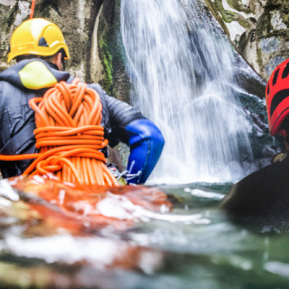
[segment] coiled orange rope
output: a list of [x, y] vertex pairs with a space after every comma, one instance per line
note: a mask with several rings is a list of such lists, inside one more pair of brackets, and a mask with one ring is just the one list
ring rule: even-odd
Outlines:
[[46, 92], [43, 98], [33, 98], [28, 103], [35, 112], [35, 116], [36, 128], [34, 132], [36, 140], [36, 148], [39, 149], [39, 154], [31, 154], [15, 156], [6, 156], [0, 155], [0, 160], [9, 161], [37, 158], [27, 169], [23, 175], [45, 175], [51, 173], [55, 174], [60, 181], [73, 182], [86, 185], [91, 185], [120, 186], [110, 171], [105, 165], [106, 160], [102, 152], [98, 151], [107, 145], [108, 141], [104, 139], [104, 128], [100, 125], [101, 121], [102, 106], [98, 93], [92, 89], [88, 88], [85, 83], [79, 83], [79, 79], [75, 79], [72, 84], [61, 82], [51, 89]]

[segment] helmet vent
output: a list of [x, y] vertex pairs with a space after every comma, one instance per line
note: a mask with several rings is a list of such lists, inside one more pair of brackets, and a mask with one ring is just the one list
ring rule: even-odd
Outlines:
[[39, 40], [38, 46], [44, 47], [48, 47], [48, 45], [44, 37], [41, 37]]
[[270, 91], [270, 87], [268, 83], [267, 88], [267, 95], [269, 95]]
[[282, 74], [282, 79], [283, 79], [287, 77], [289, 73], [289, 62], [288, 62]]
[[279, 69], [275, 72], [273, 80], [273, 85], [275, 85], [277, 81], [278, 76], [280, 69]]
[[280, 91], [275, 94], [271, 104], [270, 111], [270, 116], [272, 117], [273, 114], [276, 109], [283, 100], [289, 97], [289, 89], [285, 89]]

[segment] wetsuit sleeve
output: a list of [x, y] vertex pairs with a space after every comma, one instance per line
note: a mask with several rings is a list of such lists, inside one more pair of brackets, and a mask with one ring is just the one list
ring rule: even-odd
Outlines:
[[134, 178], [128, 181], [130, 183], [136, 183], [138, 184], [145, 183], [158, 161], [164, 146], [164, 139], [159, 129], [150, 121], [146, 119], [141, 119], [133, 121], [126, 126], [126, 132], [129, 137], [130, 153], [128, 164], [127, 168], [130, 174], [135, 174], [139, 173], [139, 176]]

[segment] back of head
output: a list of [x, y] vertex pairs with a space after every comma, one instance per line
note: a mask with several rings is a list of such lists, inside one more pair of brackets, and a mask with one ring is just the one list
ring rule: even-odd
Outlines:
[[269, 131], [272, 136], [277, 135], [289, 136], [289, 73], [289, 58], [287, 60], [281, 63], [274, 71], [270, 77], [266, 87], [266, 104], [268, 117], [269, 127]]
[[47, 57], [56, 54], [59, 50], [63, 49], [65, 53], [65, 58], [70, 58], [69, 51], [64, 39], [63, 35], [59, 27], [55, 24], [49, 21], [44, 19], [37, 18], [35, 19], [31, 19], [24, 22], [16, 29], [12, 35], [10, 43], [10, 51], [8, 55], [8, 62], [17, 57], [24, 55], [33, 55]]

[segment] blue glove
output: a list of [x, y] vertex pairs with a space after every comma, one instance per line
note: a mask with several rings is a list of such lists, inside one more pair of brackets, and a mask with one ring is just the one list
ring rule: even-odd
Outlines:
[[148, 178], [155, 166], [158, 161], [162, 151], [165, 142], [163, 137], [159, 129], [150, 121], [146, 119], [137, 119], [128, 124], [125, 128], [125, 130], [129, 138], [130, 152], [127, 169], [129, 172], [129, 174], [135, 174], [139, 173], [139, 175], [132, 179], [128, 180], [127, 179], [128, 183], [133, 183], [140, 184], [145, 182]]

